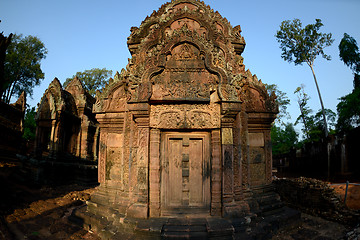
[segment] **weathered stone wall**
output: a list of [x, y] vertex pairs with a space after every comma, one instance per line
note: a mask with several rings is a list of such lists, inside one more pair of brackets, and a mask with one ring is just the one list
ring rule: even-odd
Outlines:
[[360, 219], [360, 213], [348, 209], [335, 192], [328, 184], [322, 181], [314, 179], [300, 177], [302, 178], [288, 179], [278, 179], [274, 181], [278, 193], [283, 201], [291, 206], [309, 214], [326, 218], [330, 220], [352, 225], [358, 223]]
[[[358, 127], [346, 134], [342, 134], [330, 135], [327, 139], [322, 139], [318, 142], [310, 142], [305, 144], [301, 149], [293, 150], [288, 154], [273, 157], [274, 166], [278, 167], [278, 171], [291, 172], [305, 176], [312, 177], [328, 177], [328, 172], [331, 178], [342, 177], [346, 176], [347, 178], [354, 179], [359, 179], [360, 175], [360, 162], [358, 160], [360, 145], [360, 127]], [[330, 169], [327, 168], [329, 163]]]
[[25, 111], [25, 95], [23, 94], [16, 103], [12, 104], [7, 104], [1, 101], [0, 102], [0, 130], [1, 134], [0, 143], [0, 157], [4, 158], [6, 157], [10, 157], [15, 154], [20, 152], [22, 148], [18, 146], [23, 144], [22, 138], [23, 130], [23, 123]]

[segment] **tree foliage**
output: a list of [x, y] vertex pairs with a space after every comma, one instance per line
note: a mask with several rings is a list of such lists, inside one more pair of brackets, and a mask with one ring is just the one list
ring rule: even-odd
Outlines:
[[79, 78], [79, 80], [83, 83], [84, 87], [88, 92], [90, 95], [95, 96], [96, 91], [99, 90], [104, 87], [107, 81], [111, 76], [112, 75], [112, 71], [105, 68], [99, 69], [101, 68], [94, 68], [90, 70], [86, 70], [83, 72], [78, 72], [71, 78], [67, 78], [63, 85], [66, 87], [67, 84], [71, 82], [75, 76]]
[[[317, 56], [320, 55], [327, 60], [331, 59], [330, 55], [325, 54], [323, 49], [331, 45], [334, 40], [331, 33], [324, 33], [318, 32], [323, 25], [320, 19], [316, 19], [315, 24], [309, 24], [304, 27], [299, 19], [295, 19], [292, 21], [288, 20], [281, 22], [280, 29], [275, 36], [280, 45], [282, 52], [281, 56], [285, 61], [292, 62], [296, 65], [307, 63], [312, 72], [319, 97], [321, 105], [324, 125], [327, 126], [324, 106], [314, 70], [314, 62]], [[328, 134], [327, 127], [325, 127], [326, 135]]]
[[349, 94], [344, 96], [339, 99], [340, 101], [337, 106], [338, 120], [336, 126], [337, 130], [341, 132], [345, 132], [351, 130], [352, 128], [360, 126], [360, 62], [360, 55], [358, 46], [356, 40], [347, 34], [345, 33], [339, 45], [339, 51], [340, 59], [353, 71], [354, 75], [354, 79], [353, 81], [354, 87], [353, 91]]
[[43, 42], [38, 38], [30, 35], [25, 37], [21, 35], [14, 35], [6, 51], [5, 61], [4, 66], [5, 90], [2, 94], [1, 98], [8, 103], [13, 95], [20, 96], [23, 91], [25, 91], [27, 95], [31, 97], [33, 92], [33, 87], [39, 85], [42, 79], [44, 79], [44, 74], [41, 69], [40, 64], [41, 60], [46, 57], [47, 51]]
[[[312, 119], [310, 129], [309, 136], [310, 134], [310, 141], [318, 141], [323, 138], [326, 137], [325, 132], [325, 128], [323, 120], [322, 112], [321, 108], [315, 115], [311, 116]], [[335, 132], [336, 117], [336, 113], [329, 109], [326, 108], [324, 109], [329, 129], [326, 130], [331, 134], [334, 134]]]
[[300, 19], [294, 19], [293, 21], [287, 20], [282, 22], [280, 26], [280, 30], [276, 34], [277, 41], [280, 43], [280, 47], [282, 51], [281, 57], [286, 61], [295, 63], [295, 65], [300, 65], [305, 62], [310, 66], [312, 66], [315, 60], [318, 55], [322, 55], [325, 59], [330, 60], [331, 58], [329, 55], [325, 54], [323, 49], [329, 46], [333, 43], [332, 34], [330, 33], [326, 34], [324, 33], [320, 33], [319, 30], [323, 25], [320, 19], [316, 19], [315, 24], [308, 24], [303, 28]]
[[[337, 106], [338, 118], [337, 124], [336, 125], [336, 129], [341, 132], [346, 132], [352, 129], [352, 128], [360, 126], [360, 87], [357, 87], [349, 94], [340, 98], [340, 101]], [[357, 75], [358, 77], [359, 79], [359, 75]]]
[[4, 36], [3, 33], [0, 33], [0, 100], [4, 91], [6, 90], [8, 83], [9, 82], [5, 81], [4, 71], [4, 67], [5, 61], [6, 51], [11, 41], [13, 34], [11, 34], [7, 37]]
[[339, 49], [339, 56], [346, 66], [347, 66], [355, 73], [359, 73], [360, 71], [360, 55], [356, 40], [350, 36], [346, 33], [344, 33], [344, 35], [338, 47]]
[[276, 101], [279, 107], [279, 112], [276, 120], [271, 129], [272, 149], [273, 155], [276, 155], [288, 153], [296, 144], [298, 135], [295, 130], [291, 123], [284, 123], [284, 119], [290, 119], [290, 115], [287, 111], [287, 107], [290, 103], [290, 100], [285, 93], [280, 90], [276, 84], [265, 84], [265, 87], [269, 95], [271, 95], [273, 91], [277, 96]]
[[287, 123], [283, 125], [285, 127], [273, 125], [271, 129], [272, 148], [272, 152], [274, 156], [281, 154], [284, 154], [290, 152], [290, 150], [296, 146], [298, 141], [298, 133], [296, 132], [292, 123]]
[[33, 140], [35, 139], [36, 125], [35, 116], [36, 114], [35, 107], [31, 107], [33, 108], [27, 108], [24, 119], [24, 129], [23, 138], [26, 140]]
[[[294, 92], [297, 96], [298, 100], [297, 100], [300, 110], [300, 114], [295, 121], [295, 125], [302, 123], [303, 126], [302, 131], [306, 137], [305, 141], [319, 141], [321, 138], [326, 137], [326, 132], [330, 132], [333, 133], [334, 129], [333, 129], [335, 125], [336, 115], [332, 110], [328, 109], [324, 109], [325, 116], [329, 125], [324, 125], [323, 116], [323, 112], [321, 108], [315, 115], [312, 114], [313, 110], [308, 106], [308, 102], [310, 98], [304, 90], [304, 85], [299, 86]], [[325, 129], [325, 126], [330, 126], [330, 129]]]
[[310, 126], [312, 121], [311, 117], [312, 111], [308, 105], [308, 102], [310, 98], [304, 90], [304, 85], [302, 84], [301, 86], [297, 88], [294, 92], [297, 96], [297, 102], [299, 106], [300, 111], [300, 115], [296, 118], [295, 125], [300, 124], [298, 123], [302, 122], [303, 126], [302, 130], [308, 139], [310, 138], [309, 134], [310, 130]]

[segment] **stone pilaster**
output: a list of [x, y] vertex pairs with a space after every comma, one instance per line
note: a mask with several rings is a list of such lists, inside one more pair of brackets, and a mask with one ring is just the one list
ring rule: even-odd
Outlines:
[[150, 214], [149, 212], [150, 217], [159, 217], [160, 215], [160, 188], [161, 190], [160, 181], [160, 173], [161, 175], [160, 168], [160, 130], [158, 129], [151, 129], [150, 132], [150, 154], [149, 175], [150, 173], [149, 180], [150, 190], [149, 194], [150, 198], [149, 200], [150, 208]]
[[89, 128], [88, 124], [85, 124], [85, 121], [82, 121], [81, 129], [80, 145], [80, 150], [79, 155], [81, 159], [86, 159], [87, 157], [88, 139], [88, 132]]
[[249, 187], [250, 173], [249, 166], [250, 162], [249, 151], [249, 146], [248, 125], [248, 117], [246, 112], [243, 111], [238, 114], [240, 114], [239, 119], [240, 117], [240, 134], [241, 154], [241, 165], [242, 179], [242, 183], [243, 189], [247, 189]]
[[35, 139], [34, 148], [34, 153], [35, 157], [40, 158], [41, 158], [41, 155], [44, 150], [44, 149], [41, 148], [42, 140], [42, 138], [41, 140], [43, 134], [42, 132], [44, 131], [42, 127], [40, 127], [39, 120], [37, 120], [36, 127]]
[[93, 140], [93, 144], [92, 149], [93, 159], [94, 161], [98, 161], [98, 150], [100, 133], [100, 129], [97, 125], [96, 127], [95, 134], [94, 133]]
[[101, 184], [105, 184], [106, 176], [106, 139], [107, 135], [105, 131], [101, 131], [100, 133], [99, 144], [98, 163], [98, 182]]
[[234, 148], [234, 184], [235, 200], [240, 200], [243, 198], [242, 193], [242, 179], [241, 162], [242, 158], [241, 153], [242, 155], [241, 146], [242, 148], [241, 137], [241, 117], [239, 112], [236, 116], [236, 120], [235, 121], [233, 130]]
[[272, 151], [271, 140], [271, 136], [270, 129], [266, 129], [264, 132], [264, 139], [265, 159], [266, 165], [265, 174], [265, 178], [266, 184], [271, 184], [272, 180]]
[[55, 158], [58, 153], [60, 149], [60, 140], [59, 138], [61, 129], [60, 128], [60, 121], [57, 119], [53, 119], [51, 122], [51, 128], [50, 145], [49, 156]]
[[134, 139], [137, 145], [132, 147], [132, 159], [128, 161], [132, 161], [132, 165], [131, 174], [132, 175], [130, 185], [131, 197], [130, 199], [133, 204], [131, 203], [127, 212], [129, 216], [140, 218], [147, 218], [148, 214], [148, 184], [149, 186], [148, 178], [149, 156], [149, 142], [150, 138], [149, 119], [147, 115], [143, 115], [140, 117], [136, 117], [135, 120], [137, 128], [132, 128], [135, 132], [136, 138]]
[[233, 163], [234, 158], [233, 153], [233, 129], [229, 127], [223, 127], [221, 128], [222, 148], [222, 157], [223, 161], [222, 165], [223, 171], [223, 200], [224, 206], [229, 203], [233, 202], [234, 198], [234, 186]]
[[221, 130], [217, 129], [211, 131], [211, 155], [212, 159], [211, 174], [211, 215], [214, 216], [220, 216], [221, 214], [221, 205], [222, 205], [221, 201], [222, 177], [221, 170], [222, 166], [221, 159], [221, 140], [220, 131]]

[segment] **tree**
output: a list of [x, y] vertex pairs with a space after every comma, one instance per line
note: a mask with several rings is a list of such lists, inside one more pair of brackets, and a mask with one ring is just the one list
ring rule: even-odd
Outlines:
[[48, 50], [45, 47], [43, 42], [38, 38], [30, 35], [25, 37], [21, 35], [14, 35], [11, 42], [8, 47], [6, 52], [4, 68], [4, 75], [5, 81], [4, 92], [2, 92], [1, 99], [7, 103], [9, 103], [11, 98], [14, 94], [20, 96], [23, 91], [25, 91], [27, 95], [31, 97], [33, 92], [33, 87], [40, 84], [40, 80], [44, 79], [44, 74], [40, 67], [41, 60], [45, 58]]
[[[304, 85], [299, 86], [294, 92], [297, 96], [298, 100], [297, 100], [300, 110], [300, 114], [296, 120], [294, 125], [298, 125], [301, 121], [303, 125], [302, 131], [306, 137], [306, 141], [318, 141], [322, 138], [326, 136], [326, 132], [330, 132], [329, 129], [325, 130], [325, 127], [323, 119], [323, 112], [321, 108], [315, 115], [312, 115], [313, 110], [309, 108], [308, 103], [309, 97], [304, 90]], [[328, 109], [324, 109], [326, 119], [329, 124], [329, 126], [334, 128], [335, 124], [336, 114], [332, 110]], [[330, 128], [330, 131], [335, 131], [331, 128]]]
[[294, 128], [293, 124], [291, 123], [287, 123], [282, 127], [278, 127], [275, 125], [273, 125], [271, 130], [272, 148], [272, 152], [274, 156], [281, 154], [289, 153], [291, 149], [297, 145], [298, 139], [298, 135]]
[[342, 132], [346, 132], [356, 127], [360, 126], [360, 87], [358, 87], [353, 89], [352, 93], [349, 94], [340, 98], [340, 101], [337, 106], [338, 118], [338, 120], [336, 126], [337, 131]]
[[320, 102], [322, 111], [325, 128], [325, 133], [327, 137], [328, 134], [327, 129], [327, 125], [324, 107], [314, 70], [314, 62], [317, 56], [320, 55], [327, 60], [331, 60], [330, 56], [325, 54], [323, 50], [326, 47], [330, 46], [334, 40], [331, 33], [326, 34], [324, 33], [320, 33], [319, 30], [323, 25], [320, 19], [316, 19], [315, 24], [311, 24], [307, 25], [303, 28], [300, 19], [295, 19], [292, 21], [288, 20], [281, 22], [280, 29], [275, 36], [280, 44], [280, 47], [282, 51], [281, 57], [286, 61], [295, 63], [295, 65], [302, 65], [302, 63], [306, 63], [310, 68], [312, 72], [319, 97]]
[[[4, 67], [5, 61], [6, 51], [8, 47], [11, 42], [11, 37], [12, 39], [13, 34], [11, 34], [7, 37], [4, 36], [3, 33], [0, 33], [0, 100], [3, 93], [6, 89], [6, 87], [8, 84], [4, 77]], [[1, 23], [1, 19], [0, 21]]]
[[350, 36], [346, 33], [344, 33], [344, 36], [340, 42], [339, 47], [338, 45], [339, 51], [339, 56], [340, 58], [344, 63], [346, 65], [356, 74], [360, 73], [360, 55], [356, 40]]
[[299, 109], [300, 109], [300, 114], [296, 120], [295, 123], [296, 126], [300, 121], [303, 123], [303, 127], [302, 131], [306, 134], [307, 139], [310, 139], [310, 131], [312, 123], [312, 119], [311, 115], [312, 111], [309, 107], [308, 104], [310, 97], [305, 93], [304, 88], [305, 87], [303, 84], [294, 91], [294, 94], [297, 94]]
[[[315, 115], [311, 116], [312, 121], [311, 122], [310, 131], [309, 133], [310, 137], [309, 141], [318, 141], [326, 136], [325, 133], [326, 133], [324, 123], [322, 118], [323, 113], [321, 108]], [[327, 130], [331, 134], [335, 133], [335, 129], [334, 131], [336, 118], [336, 113], [334, 112], [330, 109], [325, 108], [324, 110], [329, 129]]]
[[36, 125], [35, 116], [36, 114], [35, 107], [30, 108], [27, 108], [24, 119], [24, 129], [23, 138], [26, 140], [34, 140], [35, 138]]
[[284, 125], [283, 119], [290, 119], [290, 116], [288, 112], [287, 111], [287, 107], [290, 103], [290, 99], [285, 95], [287, 94], [278, 89], [278, 86], [275, 84], [265, 84], [265, 87], [269, 95], [271, 95], [273, 91], [274, 92], [276, 96], [276, 103], [278, 104], [279, 108], [279, 112], [277, 115], [277, 117], [276, 122]]
[[345, 132], [350, 130], [355, 127], [360, 126], [360, 68], [360, 55], [356, 40], [350, 36], [344, 32], [344, 36], [340, 42], [339, 47], [339, 55], [341, 60], [352, 70], [354, 74], [354, 78], [353, 83], [354, 87], [353, 92], [339, 99], [340, 101], [337, 106], [338, 120], [336, 125], [336, 129], [341, 132]]
[[67, 84], [71, 82], [76, 75], [79, 79], [84, 85], [84, 87], [88, 92], [90, 95], [95, 96], [96, 91], [99, 90], [104, 87], [107, 81], [111, 76], [112, 75], [112, 71], [105, 68], [101, 69], [97, 68], [94, 68], [90, 70], [86, 70], [83, 72], [78, 72], [71, 78], [67, 78], [63, 85], [64, 85], [65, 88]]

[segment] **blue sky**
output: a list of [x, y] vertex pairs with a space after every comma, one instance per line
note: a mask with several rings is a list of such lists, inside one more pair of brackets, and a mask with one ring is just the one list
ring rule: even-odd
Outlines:
[[[42, 84], [34, 89], [33, 99], [28, 99], [28, 103], [32, 106], [36, 106], [51, 81], [56, 77], [62, 82], [67, 78], [72, 76], [78, 71], [82, 71], [93, 68], [107, 68], [115, 73], [125, 67], [130, 55], [125, 42], [130, 33], [130, 27], [140, 25], [142, 20], [160, 7], [166, 1], [154, 0], [134, 0], [130, 1], [110, 0], [99, 1], [91, 0], [63, 0], [59, 1], [43, 0], [0, 0], [0, 30], [6, 35], [13, 33], [38, 36], [44, 43], [48, 51], [47, 58], [42, 61], [42, 68], [45, 74]], [[315, 63], [315, 68], [325, 107], [331, 109], [336, 112], [336, 106], [339, 98], [351, 92], [353, 76], [351, 70], [340, 61], [338, 51], [338, 45], [345, 31], [360, 43], [360, 1], [356, 0], [278, 0], [266, 1], [254, 0], [250, 1], [236, 0], [205, 0], [204, 2], [229, 20], [233, 26], [240, 25], [246, 42], [246, 47], [243, 55], [246, 68], [259, 77], [265, 83], [278, 85], [279, 89], [287, 94], [291, 101], [291, 105], [288, 109], [292, 117], [289, 121], [294, 122], [299, 113], [294, 90], [301, 84], [305, 85], [305, 90], [311, 96], [310, 107], [316, 112], [320, 106], [311, 71], [307, 65], [296, 66], [282, 60], [279, 45], [274, 36], [283, 20], [298, 18], [305, 24], [314, 23], [316, 18], [320, 18], [324, 25], [321, 29], [322, 32], [331, 32], [335, 40], [332, 46], [324, 50], [333, 57], [331, 61], [322, 60], [319, 56]]]

